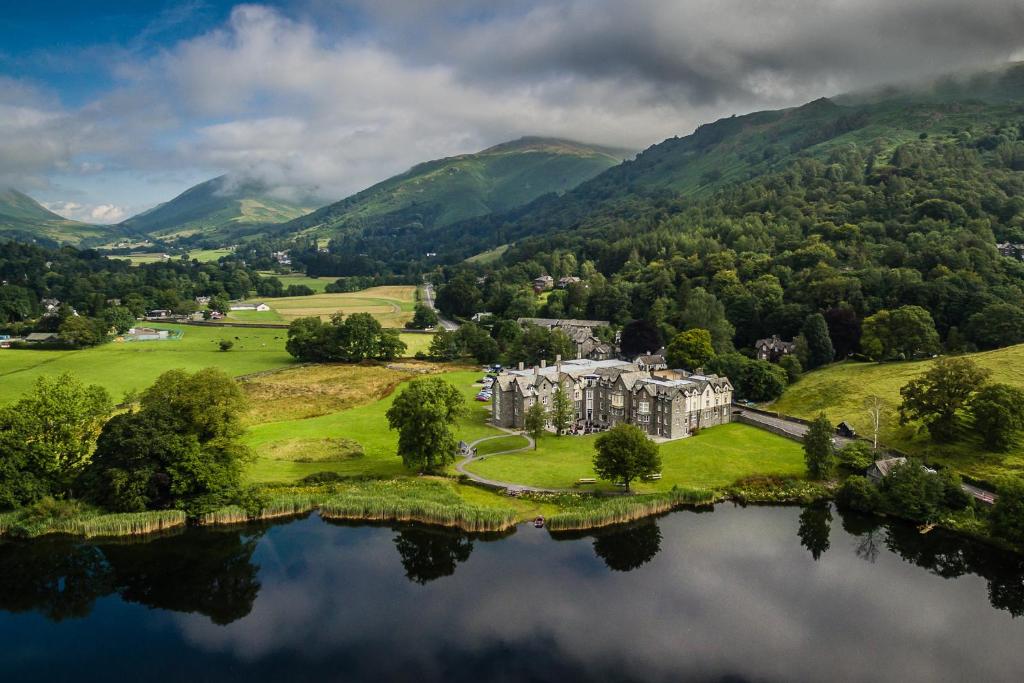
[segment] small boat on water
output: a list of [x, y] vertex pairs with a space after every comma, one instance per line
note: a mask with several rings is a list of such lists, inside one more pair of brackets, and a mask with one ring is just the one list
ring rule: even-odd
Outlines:
[[543, 516], [537, 516], [534, 520], [533, 524], [534, 524], [535, 528], [543, 528], [545, 521]]

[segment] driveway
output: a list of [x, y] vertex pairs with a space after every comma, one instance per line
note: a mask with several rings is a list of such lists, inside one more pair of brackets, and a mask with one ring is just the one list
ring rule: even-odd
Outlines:
[[488, 454], [483, 456], [468, 455], [456, 464], [456, 470], [473, 481], [481, 484], [497, 488], [503, 488], [509, 491], [528, 492], [557, 493], [572, 492], [574, 489], [553, 489], [529, 486], [516, 483], [503, 482], [486, 478], [464, 469], [473, 462], [485, 458], [518, 453], [533, 449], [535, 445], [534, 437], [509, 430], [506, 434], [481, 438], [469, 444], [471, 453], [478, 444], [494, 439], [503, 438], [510, 435], [521, 436], [527, 439], [528, 444], [522, 447]]

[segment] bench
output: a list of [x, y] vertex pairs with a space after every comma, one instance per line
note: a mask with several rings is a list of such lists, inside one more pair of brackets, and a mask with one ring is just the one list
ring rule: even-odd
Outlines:
[[656, 473], [654, 474], [648, 475], [644, 477], [647, 480], [653, 481], [655, 480], [659, 480], [663, 477], [661, 473]]
[[577, 482], [578, 485], [589, 484], [595, 484], [597, 480], [594, 478], [580, 478]]

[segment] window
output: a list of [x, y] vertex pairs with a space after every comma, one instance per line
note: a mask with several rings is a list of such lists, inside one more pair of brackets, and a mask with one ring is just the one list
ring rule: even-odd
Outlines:
[[638, 412], [641, 414], [650, 414], [650, 405], [649, 401], [645, 400], [639, 400]]
[[624, 404], [624, 396], [621, 392], [617, 392], [612, 394], [611, 399], [611, 404], [613, 408], [622, 408]]

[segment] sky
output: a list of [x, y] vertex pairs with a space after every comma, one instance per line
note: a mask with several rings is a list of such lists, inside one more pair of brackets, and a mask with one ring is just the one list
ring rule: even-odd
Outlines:
[[22, 190], [68, 218], [100, 223], [117, 222], [175, 196], [192, 185], [224, 173], [263, 180], [281, 197], [337, 200], [422, 161], [474, 151], [525, 135], [553, 136], [638, 150], [724, 116], [787, 106], [884, 83], [907, 82], [1024, 59], [1024, 0], [1005, 0], [473, 0], [299, 0], [242, 4], [212, 0], [89, 0], [8, 3], [0, 15], [0, 186]]

